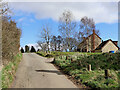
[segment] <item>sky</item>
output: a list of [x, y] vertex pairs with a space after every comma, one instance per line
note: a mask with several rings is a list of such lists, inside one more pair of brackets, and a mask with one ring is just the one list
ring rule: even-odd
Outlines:
[[9, 2], [9, 5], [12, 10], [14, 13], [12, 16], [12, 18], [16, 21], [19, 28], [21, 28], [22, 32], [22, 34], [20, 42], [21, 47], [25, 46], [27, 44], [34, 44], [40, 39], [39, 35], [41, 31], [41, 27], [45, 24], [48, 23], [51, 29], [51, 34], [58, 36], [60, 33], [58, 32], [59, 18], [61, 15], [65, 10], [69, 10], [73, 13], [75, 21], [76, 20], [79, 24], [80, 19], [85, 16], [90, 17], [88, 18], [93, 18], [96, 24], [96, 30], [97, 28], [100, 32], [100, 37], [104, 40], [111, 39], [115, 41], [118, 41], [118, 3], [116, 2], [16, 2], [13, 0], [14, 2]]

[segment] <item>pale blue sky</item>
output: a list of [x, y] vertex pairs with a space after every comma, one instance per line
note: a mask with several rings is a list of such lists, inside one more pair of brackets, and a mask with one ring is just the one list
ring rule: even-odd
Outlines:
[[13, 18], [18, 24], [18, 28], [19, 26], [22, 30], [22, 34], [20, 43], [22, 47], [23, 46], [27, 44], [34, 44], [40, 39], [39, 36], [38, 36], [41, 31], [40, 30], [43, 24], [48, 23], [49, 23], [50, 26], [52, 30], [51, 29], [51, 34], [55, 35], [59, 35], [58, 28], [58, 19], [64, 10], [68, 10], [72, 11], [73, 15], [75, 16], [75, 20], [78, 22], [80, 21], [81, 17], [86, 16], [93, 18], [96, 23], [96, 29], [99, 29], [100, 31], [100, 37], [104, 40], [111, 39], [116, 41], [117, 39], [118, 41], [118, 8], [117, 3], [108, 3], [110, 2], [104, 3], [93, 3], [95, 2], [90, 3], [86, 2], [88, 3], [10, 3], [11, 8], [13, 8], [14, 14]]

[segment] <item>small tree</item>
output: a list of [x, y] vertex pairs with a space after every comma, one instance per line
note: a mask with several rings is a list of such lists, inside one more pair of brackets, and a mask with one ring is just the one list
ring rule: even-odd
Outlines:
[[21, 46], [21, 51], [20, 49], [21, 53], [24, 53], [24, 50]]
[[35, 48], [32, 46], [30, 52], [36, 52]]
[[29, 52], [29, 46], [26, 45], [25, 48], [25, 52]]

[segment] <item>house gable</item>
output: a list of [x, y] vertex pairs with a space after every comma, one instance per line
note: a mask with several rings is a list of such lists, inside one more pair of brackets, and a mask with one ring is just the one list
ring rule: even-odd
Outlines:
[[[88, 36], [87, 38], [86, 38], [78, 45], [78, 49], [82, 50], [81, 49], [85, 49], [88, 52], [88, 51], [92, 51], [95, 50], [100, 45], [102, 40], [101, 40], [101, 38], [95, 33]], [[93, 42], [95, 42], [93, 43]], [[94, 35], [95, 35], [95, 36]], [[94, 41], [93, 41], [94, 40]], [[94, 47], [93, 47], [94, 46]]]
[[118, 49], [118, 47], [110, 40], [102, 47], [101, 51], [102, 49], [102, 52], [107, 52], [112, 51], [116, 52]]
[[104, 52], [115, 51], [116, 52], [119, 48], [118, 47], [114, 42], [114, 40], [113, 42], [110, 38], [109, 40], [102, 42], [96, 49], [96, 51], [100, 51]]

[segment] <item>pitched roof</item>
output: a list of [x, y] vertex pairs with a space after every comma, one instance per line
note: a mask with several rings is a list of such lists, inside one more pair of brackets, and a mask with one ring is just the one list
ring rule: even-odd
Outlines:
[[[85, 38], [84, 36], [84, 39], [80, 44], [84, 42], [86, 40], [94, 34], [92, 34], [87, 37]], [[95, 34], [96, 36], [101, 39], [96, 33]]]
[[[88, 39], [88, 37], [92, 36], [94, 34], [92, 34], [87, 37], [85, 38]], [[101, 39], [96, 33], [95, 34], [96, 36]]]
[[114, 42], [117, 46], [118, 41], [113, 41], [113, 44]]
[[118, 48], [119, 48], [114, 42], [114, 40], [113, 42], [110, 38], [109, 40], [107, 40], [101, 43], [95, 50], [100, 50], [101, 49], [110, 41]]

